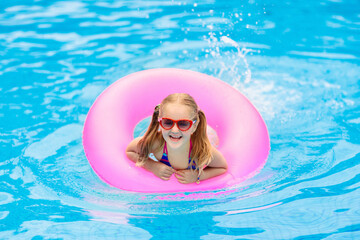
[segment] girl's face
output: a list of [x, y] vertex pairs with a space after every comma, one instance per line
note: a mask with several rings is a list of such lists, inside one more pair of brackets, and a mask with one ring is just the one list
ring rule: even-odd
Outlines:
[[[198, 124], [198, 121], [192, 125], [187, 131], [183, 131], [179, 130], [176, 123], [170, 130], [166, 130], [160, 126], [164, 140], [168, 143], [166, 144], [173, 149], [179, 148], [184, 146], [189, 143], [192, 133], [194, 133]], [[163, 108], [162, 114], [161, 118], [169, 118], [173, 120], [179, 120], [181, 119], [192, 120], [196, 119], [195, 115], [191, 109], [191, 108], [185, 105], [177, 103], [167, 103]]]

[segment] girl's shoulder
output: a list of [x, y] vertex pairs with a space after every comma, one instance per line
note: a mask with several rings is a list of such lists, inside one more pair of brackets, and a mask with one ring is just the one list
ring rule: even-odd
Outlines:
[[161, 141], [157, 139], [153, 141], [151, 145], [151, 151], [154, 152], [158, 151], [164, 147], [164, 142]]
[[163, 153], [164, 143], [160, 142], [162, 141], [156, 140], [156, 142], [155, 140], [151, 146], [151, 150], [150, 151], [155, 157], [158, 161], [162, 158]]

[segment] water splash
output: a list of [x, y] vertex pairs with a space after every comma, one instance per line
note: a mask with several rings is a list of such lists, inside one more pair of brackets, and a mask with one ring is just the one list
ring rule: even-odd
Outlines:
[[215, 76], [227, 82], [237, 89], [241, 88], [243, 84], [249, 84], [251, 81], [252, 75], [250, 67], [246, 57], [250, 52], [257, 52], [254, 50], [241, 45], [237, 42], [227, 36], [220, 36], [219, 38], [215, 36], [216, 34], [210, 31], [209, 36], [206, 40], [210, 48], [205, 51], [212, 57], [208, 63], [208, 67], [212, 68], [215, 74]]
[[247, 61], [246, 56], [246, 55], [253, 50], [245, 48], [240, 48], [239, 44], [233, 40], [226, 36], [223, 36], [219, 39], [221, 39], [221, 41], [234, 47], [237, 51], [237, 55], [239, 58], [234, 61], [234, 64], [230, 67], [230, 71], [232, 72], [236, 72], [235, 71], [236, 66], [239, 64], [239, 61], [243, 61], [243, 63], [245, 66], [246, 70], [244, 74], [245, 74], [245, 78], [244, 82], [245, 84], [250, 82], [251, 80], [251, 70]]

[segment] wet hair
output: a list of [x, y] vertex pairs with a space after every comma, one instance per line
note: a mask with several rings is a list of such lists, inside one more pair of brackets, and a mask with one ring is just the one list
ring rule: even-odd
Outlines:
[[191, 137], [192, 144], [191, 157], [192, 163], [191, 161], [190, 166], [195, 163], [200, 175], [202, 170], [210, 163], [212, 157], [211, 152], [212, 147], [207, 135], [207, 123], [206, 118], [204, 112], [199, 109], [194, 99], [189, 94], [183, 93], [175, 93], [168, 96], [162, 101], [160, 105], [156, 106], [153, 113], [151, 122], [143, 138], [139, 141], [138, 146], [140, 150], [137, 166], [142, 166], [148, 159], [149, 155], [153, 149], [152, 148], [155, 142], [159, 143], [157, 150], [163, 147], [165, 141], [163, 137], [162, 138], [162, 133], [158, 130], [160, 126], [158, 119], [167, 103], [178, 103], [183, 104], [189, 107], [195, 117], [191, 120], [196, 120], [197, 127], [195, 131]]

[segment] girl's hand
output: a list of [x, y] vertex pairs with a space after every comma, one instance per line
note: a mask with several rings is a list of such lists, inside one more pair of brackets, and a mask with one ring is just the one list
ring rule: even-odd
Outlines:
[[198, 172], [193, 170], [186, 169], [184, 170], [179, 170], [175, 172], [175, 176], [178, 180], [179, 183], [186, 184], [193, 183], [197, 181], [198, 177]]
[[153, 174], [165, 181], [169, 180], [171, 176], [175, 171], [174, 169], [162, 163], [160, 163], [156, 162], [155, 166], [153, 166], [153, 171], [152, 169]]

